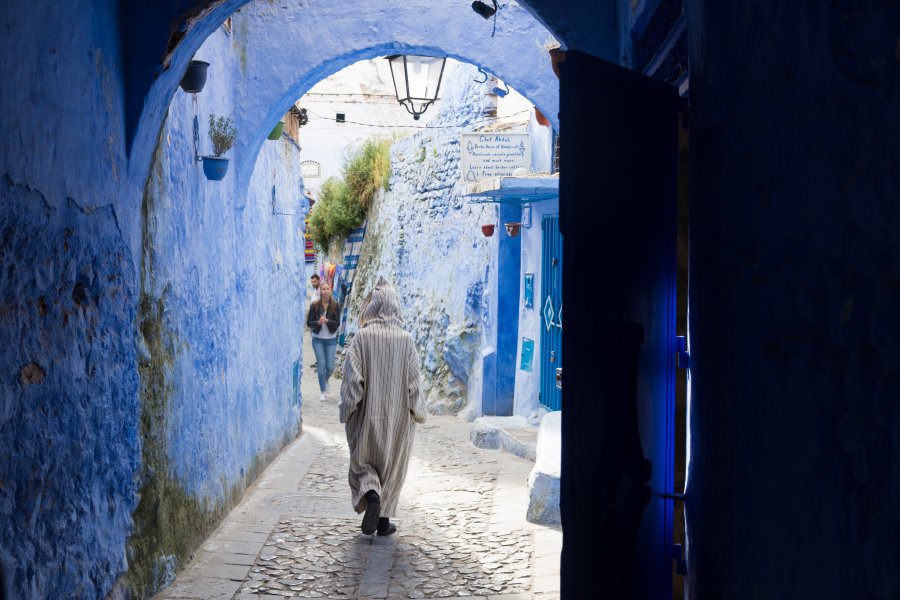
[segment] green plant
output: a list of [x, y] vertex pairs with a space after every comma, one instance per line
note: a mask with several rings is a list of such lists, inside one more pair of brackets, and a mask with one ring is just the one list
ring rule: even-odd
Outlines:
[[348, 158], [343, 170], [344, 178], [351, 194], [365, 210], [367, 210], [379, 189], [388, 189], [391, 175], [390, 154], [390, 141], [370, 139], [364, 142], [362, 146]]
[[215, 157], [220, 157], [232, 147], [235, 141], [237, 132], [232, 119], [229, 117], [220, 116], [217, 118], [211, 114], [209, 116], [209, 136], [213, 146]]
[[314, 242], [325, 251], [329, 250], [332, 244], [343, 241], [350, 233], [365, 221], [369, 208], [379, 188], [388, 189], [390, 173], [390, 141], [368, 140], [347, 158], [343, 170], [343, 178], [332, 177], [326, 180], [321, 189], [319, 198], [310, 214], [309, 233]]
[[325, 181], [320, 192], [320, 196], [311, 213], [309, 222], [310, 234], [314, 242], [321, 248], [327, 251], [333, 243], [345, 239], [352, 230], [360, 226], [366, 218], [366, 210], [353, 198], [347, 185], [341, 178], [331, 177]]

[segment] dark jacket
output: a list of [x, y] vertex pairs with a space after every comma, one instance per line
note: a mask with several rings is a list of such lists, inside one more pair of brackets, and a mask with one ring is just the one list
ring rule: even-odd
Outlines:
[[318, 323], [319, 318], [324, 314], [326, 317], [326, 324], [330, 333], [335, 333], [340, 325], [340, 315], [341, 305], [332, 299], [330, 303], [327, 311], [324, 310], [320, 299], [310, 305], [307, 318], [307, 324], [313, 333], [317, 334], [321, 331], [321, 327]]

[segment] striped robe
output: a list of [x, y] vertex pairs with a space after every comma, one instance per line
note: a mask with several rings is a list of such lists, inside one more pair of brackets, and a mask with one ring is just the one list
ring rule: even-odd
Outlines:
[[346, 432], [350, 453], [349, 481], [354, 509], [361, 514], [366, 508], [367, 502], [364, 496], [370, 489], [380, 495], [382, 517], [394, 516], [400, 492], [406, 476], [416, 423], [425, 423], [426, 411], [421, 395], [418, 357], [412, 336], [401, 327], [399, 296], [382, 277], [365, 303], [360, 316], [360, 329], [353, 339], [344, 361], [340, 407], [340, 421], [346, 424]]

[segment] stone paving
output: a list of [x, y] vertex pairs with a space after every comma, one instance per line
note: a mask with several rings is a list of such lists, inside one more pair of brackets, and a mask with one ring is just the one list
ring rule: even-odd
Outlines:
[[203, 546], [173, 584], [157, 596], [158, 600], [195, 598], [248, 600], [290, 597], [344, 599], [468, 598], [497, 600], [558, 599], [561, 529], [533, 525], [525, 521], [527, 502], [526, 479], [532, 463], [506, 453], [476, 448], [468, 442], [471, 425], [452, 417], [431, 416], [426, 424], [418, 427], [409, 472], [395, 519], [399, 532], [389, 537], [367, 536], [360, 533], [360, 517], [352, 510], [347, 482], [348, 452], [342, 426], [337, 421], [337, 380], [329, 402], [320, 402], [313, 371], [304, 373], [304, 433], [277, 458]]

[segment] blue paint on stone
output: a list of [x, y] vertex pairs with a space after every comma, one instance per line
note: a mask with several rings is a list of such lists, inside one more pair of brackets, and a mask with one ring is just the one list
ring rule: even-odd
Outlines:
[[487, 415], [508, 416], [513, 414], [515, 391], [516, 367], [516, 356], [518, 349], [518, 338], [521, 259], [521, 236], [510, 237], [505, 230], [505, 223], [519, 223], [521, 215], [520, 206], [502, 204], [499, 208], [501, 231], [497, 232], [499, 244], [498, 258], [497, 303], [497, 388], [494, 412], [483, 412]]
[[482, 413], [491, 415], [496, 413], [497, 397], [497, 353], [491, 348], [485, 350], [482, 356], [482, 376], [481, 403]]
[[453, 375], [464, 383], [468, 381], [473, 364], [480, 346], [480, 337], [477, 330], [464, 330], [457, 335], [449, 336], [444, 345], [443, 359]]
[[477, 325], [479, 321], [481, 313], [481, 308], [484, 291], [484, 283], [481, 279], [469, 285], [466, 291], [465, 312], [466, 323], [470, 325]]

